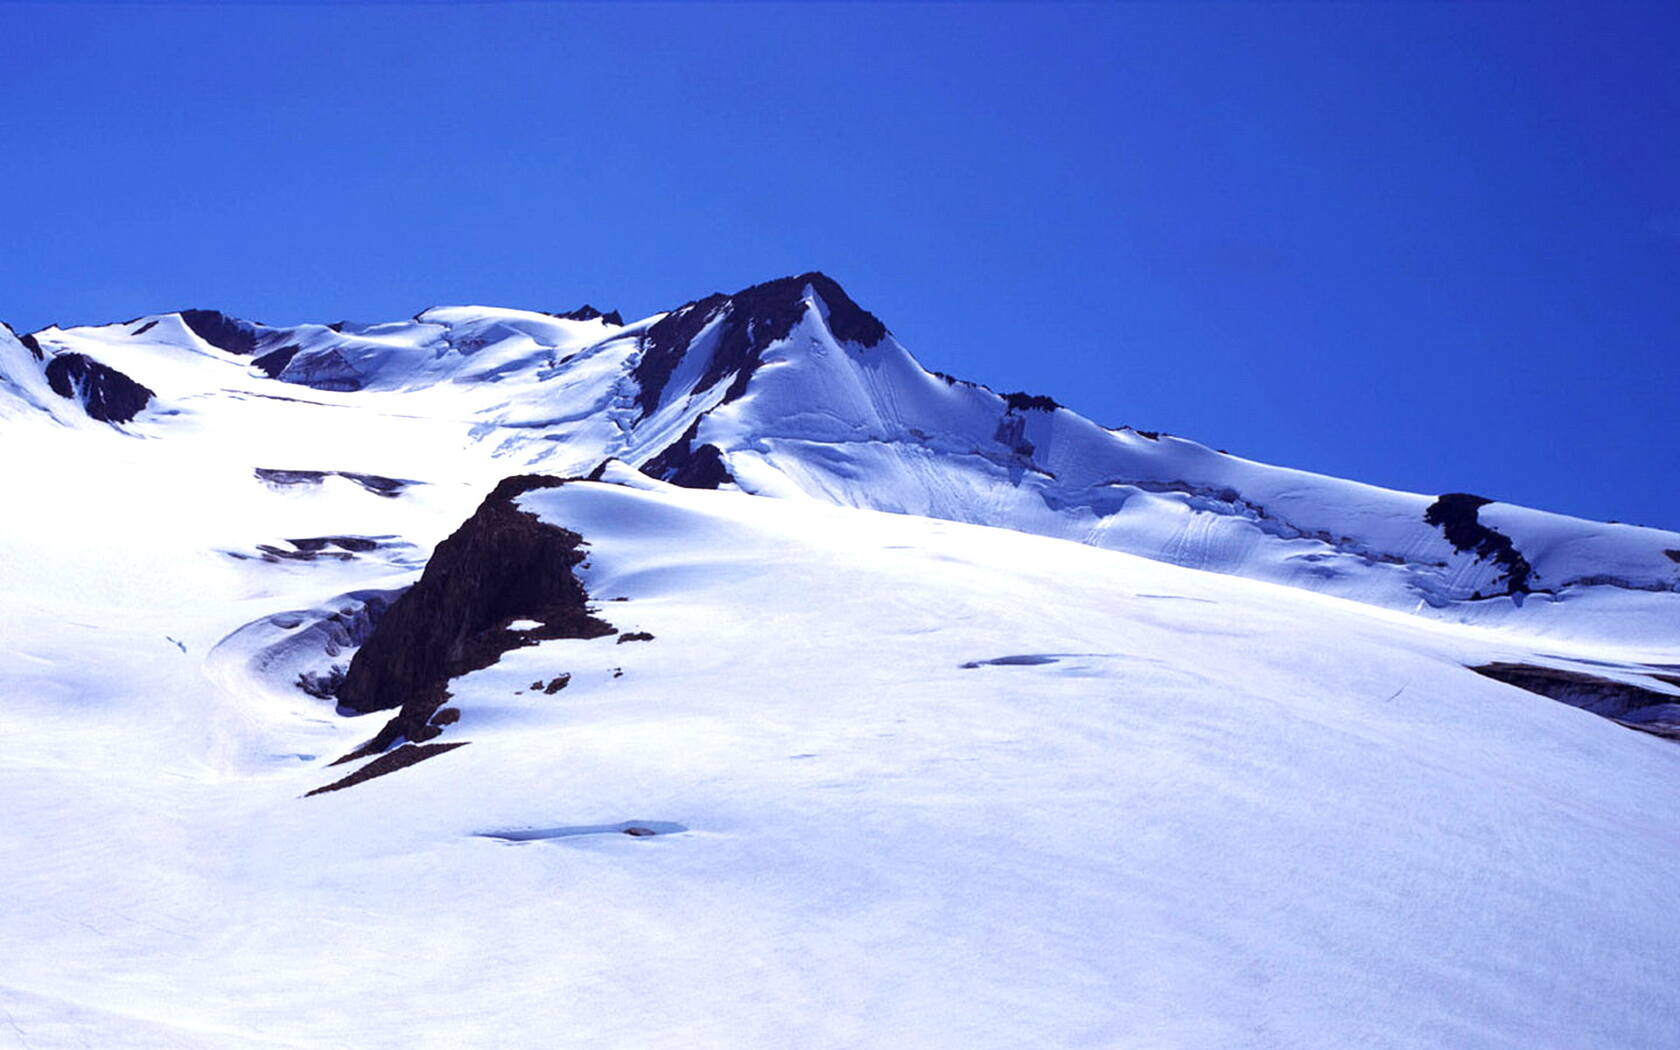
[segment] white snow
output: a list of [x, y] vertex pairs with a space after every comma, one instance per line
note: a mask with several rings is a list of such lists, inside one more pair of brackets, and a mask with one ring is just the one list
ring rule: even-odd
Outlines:
[[[927, 376], [890, 340], [867, 350], [832, 341], [816, 308], [728, 404], [686, 372], [644, 421], [628, 374], [642, 329], [473, 307], [429, 310], [414, 322], [350, 329], [365, 389], [330, 392], [252, 375], [248, 360], [188, 343], [166, 323], [42, 332], [47, 352], [82, 351], [159, 391], [158, 404], [123, 428], [93, 423], [47, 389], [28, 350], [0, 330], [0, 489], [12, 499], [0, 539], [0, 798], [0, 1044], [24, 1047], [1253, 1047], [1662, 1047], [1680, 1027], [1666, 962], [1680, 956], [1680, 919], [1665, 905], [1680, 877], [1680, 746], [1465, 670], [1501, 659], [1595, 671], [1676, 694], [1651, 673], [1680, 673], [1672, 591], [1649, 590], [1672, 535], [1494, 505], [1483, 512], [1550, 576], [1618, 576], [1527, 600], [1424, 606], [1412, 586], [1446, 547], [1441, 579], [1483, 572], [1418, 523], [1428, 499], [1252, 464], [1183, 441], [1102, 430], [1070, 413], [1024, 413], [1033, 456], [1010, 458], [995, 394]], [[343, 791], [301, 798], [356, 767], [328, 765], [384, 725], [387, 713], [348, 718], [295, 683], [347, 663], [373, 614], [506, 473], [589, 470], [607, 454], [642, 463], [704, 412], [698, 439], [719, 444], [743, 491], [682, 491], [614, 463], [601, 481], [528, 492], [520, 506], [586, 538], [586, 585], [613, 626], [654, 640], [546, 640], [451, 683], [459, 719], [438, 742], [467, 745]], [[1233, 487], [1292, 522], [1411, 557], [1418, 571], [1276, 534], [1189, 493], [1104, 484], [1110, 475]], [[265, 484], [253, 469], [357, 472], [413, 482], [386, 497], [340, 474]]]
[[[383, 716], [345, 719], [250, 664], [202, 655], [242, 616], [286, 602], [239, 600], [259, 570], [273, 591], [305, 589], [294, 575], [201, 557], [158, 507], [136, 506], [95, 561], [52, 528], [8, 537], [5, 798], [0, 868], [11, 901], [0, 922], [0, 999], [32, 1047], [71, 1045], [84, 1033], [107, 1045], [859, 1046], [1173, 1045], [1660, 1046], [1677, 1021], [1661, 961], [1680, 951], [1680, 924], [1659, 906], [1675, 879], [1680, 748], [1467, 672], [1463, 663], [1535, 657], [1512, 638], [1046, 538], [906, 516], [638, 485], [576, 484], [526, 495], [521, 505], [590, 539], [589, 586], [617, 627], [652, 631], [654, 642], [556, 641], [521, 650], [453, 685], [463, 748], [342, 792], [299, 798], [343, 773], [325, 764], [371, 733]], [[124, 491], [61, 490], [42, 524], [64, 525]], [[1593, 658], [1675, 662], [1675, 652], [1592, 649]], [[513, 843], [481, 836], [560, 828], [568, 834]], [[620, 824], [687, 829], [637, 839], [608, 829]], [[528, 684], [565, 671], [572, 684], [551, 697]]]
[[[528, 468], [563, 475], [587, 473], [609, 456], [643, 465], [696, 426], [695, 442], [714, 445], [738, 487], [750, 492], [993, 525], [1054, 536], [1197, 568], [1261, 579], [1442, 619], [1566, 636], [1665, 644], [1680, 611], [1680, 533], [1592, 522], [1496, 503], [1482, 508], [1480, 520], [1512, 537], [1532, 568], [1531, 594], [1506, 597], [1505, 567], [1472, 551], [1458, 551], [1425, 516], [1433, 498], [1243, 460], [1181, 438], [1102, 428], [1067, 409], [1014, 408], [985, 388], [928, 374], [891, 336], [868, 348], [838, 341], [827, 326], [828, 305], [808, 286], [804, 316], [733, 396], [733, 375], [700, 389], [718, 339], [718, 321], [702, 328], [671, 372], [656, 405], [640, 406], [633, 368], [647, 350], [641, 337], [663, 314], [621, 327], [488, 307], [436, 307], [405, 323], [278, 328], [272, 340], [301, 348], [277, 379], [262, 377], [246, 359], [205, 346], [174, 314], [133, 323], [39, 333], [49, 352], [83, 352], [159, 392], [158, 402], [125, 430], [167, 440], [202, 433], [254, 447], [281, 444], [261, 466], [349, 469], [416, 478], [486, 476], [488, 458], [505, 474]], [[39, 372], [18, 345], [0, 363], [0, 375]], [[62, 399], [36, 392], [58, 416], [67, 415]], [[403, 466], [367, 467], [371, 451]]]

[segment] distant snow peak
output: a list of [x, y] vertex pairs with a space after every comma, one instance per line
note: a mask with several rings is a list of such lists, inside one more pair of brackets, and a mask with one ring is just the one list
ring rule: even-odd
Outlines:
[[604, 323], [616, 327], [621, 327], [625, 324], [618, 310], [601, 311], [588, 304], [584, 305], [571, 311], [553, 313], [549, 315], [557, 319], [581, 321], [600, 320]]

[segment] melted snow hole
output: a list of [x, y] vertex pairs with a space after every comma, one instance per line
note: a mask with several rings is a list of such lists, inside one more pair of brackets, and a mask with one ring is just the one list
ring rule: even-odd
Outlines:
[[621, 834], [633, 837], [649, 837], [687, 832], [688, 828], [674, 822], [633, 820], [613, 824], [569, 826], [538, 829], [518, 829], [476, 832], [475, 836], [515, 843], [604, 834]]

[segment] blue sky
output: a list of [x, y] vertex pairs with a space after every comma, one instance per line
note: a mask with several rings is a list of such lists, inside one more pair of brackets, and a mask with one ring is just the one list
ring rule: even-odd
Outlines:
[[1464, 490], [1570, 513], [1680, 528], [1680, 428], [1673, 417], [1680, 381], [1680, 4], [916, 4], [1, 5], [0, 316], [21, 330], [203, 305], [270, 322], [398, 318], [439, 302], [564, 309], [584, 301], [638, 315], [787, 273], [819, 268], [835, 276], [929, 366], [1008, 390], [1048, 393], [1103, 423], [1172, 431], [1250, 457], [1422, 492]]

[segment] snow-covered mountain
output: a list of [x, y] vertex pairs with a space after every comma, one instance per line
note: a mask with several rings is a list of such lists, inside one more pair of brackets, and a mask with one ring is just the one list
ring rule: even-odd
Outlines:
[[[1007, 394], [927, 371], [834, 282], [815, 272], [706, 298], [629, 325], [589, 307], [559, 315], [465, 307], [426, 310], [407, 322], [271, 327], [197, 309], [93, 328], [47, 329], [28, 337], [34, 365], [14, 343], [1, 363], [17, 398], [64, 418], [44, 386], [81, 404], [87, 415], [147, 438], [219, 433], [249, 443], [253, 422], [294, 431], [314, 427], [322, 409], [365, 416], [336, 448], [301, 447], [266, 468], [342, 469], [419, 430], [448, 446], [449, 461], [477, 451], [482, 479], [534, 468], [561, 475], [586, 474], [613, 457], [683, 486], [718, 487], [1004, 527], [1077, 541], [1197, 568], [1256, 578], [1449, 619], [1597, 631], [1605, 638], [1664, 637], [1680, 612], [1680, 534], [1631, 526], [1593, 523], [1458, 494], [1413, 495], [1256, 463], [1168, 435], [1102, 427], [1042, 396]], [[290, 412], [255, 412], [252, 399], [281, 400]]]
[[1457, 494], [1416, 496], [1256, 463], [1164, 435], [1105, 428], [1051, 402], [929, 373], [830, 278], [805, 273], [632, 322], [588, 307], [561, 314], [451, 306], [388, 324], [268, 326], [201, 309], [0, 338], [0, 489], [13, 497], [0, 532], [0, 781], [10, 818], [0, 826], [0, 1041], [30, 1047], [665, 1047], [1661, 1047], [1680, 1029], [1663, 962], [1680, 954], [1680, 924], [1662, 904], [1680, 876], [1680, 534], [1573, 519]]

